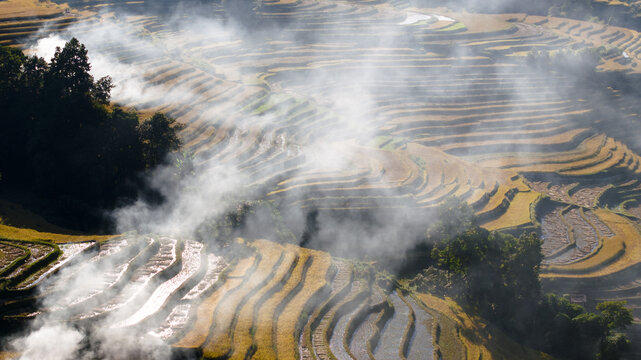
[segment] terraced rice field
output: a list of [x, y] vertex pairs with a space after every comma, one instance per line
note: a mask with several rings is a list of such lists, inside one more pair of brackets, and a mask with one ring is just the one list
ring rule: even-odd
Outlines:
[[[148, 2], [109, 1], [112, 12], [97, 13], [107, 2], [70, 1], [71, 10], [49, 3], [35, 14], [20, 12], [0, 19], [0, 44], [29, 47], [44, 24], [49, 26], [39, 36], [70, 31], [88, 44], [89, 51], [103, 54], [139, 71], [146, 96], [120, 97], [119, 102], [146, 113], [162, 110], [186, 125], [181, 134], [187, 150], [194, 153], [197, 170], [229, 166], [243, 175], [242, 190], [274, 204], [283, 213], [293, 209], [304, 213], [339, 214], [401, 209], [418, 216], [454, 195], [470, 203], [487, 229], [514, 232], [537, 231], [543, 239], [543, 277], [550, 288], [589, 294], [587, 300], [627, 298], [640, 319], [636, 271], [641, 265], [641, 196], [639, 147], [634, 135], [641, 117], [637, 102], [611, 86], [584, 92], [571, 71], [531, 67], [526, 60], [529, 50], [555, 52], [603, 46], [620, 48], [622, 53], [604, 56], [598, 71], [641, 72], [641, 35], [634, 30], [574, 20], [518, 14], [487, 15], [412, 7], [408, 1], [263, 1], [253, 11], [256, 39], [228, 30], [224, 26], [232, 15], [223, 2], [212, 2], [206, 16], [213, 29], [173, 25]], [[256, 358], [438, 358], [439, 345], [432, 332], [436, 323], [451, 330], [456, 322], [399, 289], [379, 289], [369, 278], [355, 276], [350, 265], [320, 251], [262, 241], [246, 241], [253, 254], [243, 258], [220, 254], [193, 240], [152, 237], [145, 239], [123, 238], [84, 248], [35, 242], [0, 241], [3, 291], [19, 296], [2, 314], [7, 321], [21, 321], [39, 313], [58, 314], [70, 311], [75, 322], [107, 318], [119, 327], [139, 327], [173, 345], [176, 353], [207, 357]], [[62, 279], [74, 277], [59, 269], [79, 255], [90, 258], [84, 266], [102, 270], [103, 277], [77, 293], [63, 294]], [[125, 32], [126, 42], [117, 37], [97, 42], [90, 39], [106, 23]], [[62, 294], [39, 310], [33, 301], [47, 294]], [[458, 349], [468, 348], [468, 355], [484, 352], [457, 337]], [[284, 223], [294, 229], [301, 218], [284, 218]], [[41, 295], [33, 290], [40, 283], [45, 290]], [[609, 284], [619, 275], [623, 280]]]
[[[59, 272], [48, 277], [43, 292], [22, 292], [0, 306], [3, 323], [18, 326], [34, 316], [46, 316], [82, 326], [91, 318], [94, 324], [122, 331], [136, 329], [140, 335], [160, 338], [172, 345], [176, 356], [243, 358], [326, 359], [353, 356], [357, 358], [438, 358], [434, 350], [439, 344], [432, 334], [434, 309], [396, 288], [382, 290], [370, 275], [355, 274], [352, 264], [343, 260], [333, 260], [328, 253], [263, 240], [249, 241], [238, 239], [233, 246], [247, 249], [217, 255], [197, 242], [166, 238], [123, 237], [100, 243], [89, 244], [96, 250], [79, 253], [80, 243], [72, 246], [59, 245], [63, 252], [58, 259], [51, 262], [52, 269], [74, 257], [77, 265], [68, 265], [74, 272]], [[79, 273], [101, 263], [121, 264], [127, 264], [117, 277], [109, 275], [87, 290], [76, 286], [76, 293], [62, 291], [74, 281], [79, 281]], [[22, 242], [20, 246], [36, 249], [40, 244]], [[23, 281], [30, 284], [37, 273]], [[4, 289], [3, 296], [16, 289]]]

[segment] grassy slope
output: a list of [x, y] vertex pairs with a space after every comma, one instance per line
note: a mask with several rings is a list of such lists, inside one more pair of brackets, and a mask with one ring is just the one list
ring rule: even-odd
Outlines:
[[103, 241], [114, 237], [116, 235], [103, 235], [99, 236], [82, 234], [74, 231], [62, 228], [50, 223], [44, 218], [25, 209], [21, 206], [0, 199], [0, 238], [15, 240], [48, 240], [57, 243], [74, 242], [92, 240]]

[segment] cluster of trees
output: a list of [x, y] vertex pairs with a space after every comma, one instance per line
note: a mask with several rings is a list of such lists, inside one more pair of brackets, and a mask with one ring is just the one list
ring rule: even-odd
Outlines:
[[529, 342], [532, 346], [563, 358], [574, 359], [589, 359], [612, 360], [619, 359], [624, 352], [629, 348], [630, 342], [625, 335], [619, 332], [632, 323], [633, 319], [632, 314], [623, 301], [615, 301], [603, 302], [597, 305], [596, 309], [599, 313], [586, 312], [582, 306], [571, 304], [568, 299], [550, 294], [546, 294], [535, 308], [528, 323], [532, 327], [527, 334], [520, 333], [521, 340]]
[[479, 227], [472, 209], [459, 199], [449, 199], [439, 210], [438, 219], [427, 233], [431, 249], [428, 266], [412, 280], [412, 284], [421, 290], [454, 298], [469, 311], [479, 315], [517, 337], [519, 341], [526, 343], [537, 349], [570, 359], [617, 359], [630, 344], [625, 335], [615, 332], [632, 323], [631, 311], [621, 302], [606, 302], [598, 305], [599, 314], [585, 312], [582, 306], [571, 304], [567, 299], [550, 294], [543, 296], [539, 276], [539, 271], [542, 258], [540, 240], [536, 234], [525, 234], [517, 238], [512, 235], [488, 231]]
[[179, 149], [181, 143], [176, 133], [181, 127], [172, 119], [159, 112], [141, 123], [137, 113], [109, 105], [112, 80], [108, 77], [95, 80], [90, 73], [91, 68], [85, 47], [74, 37], [62, 48], [57, 48], [54, 56], [49, 63], [38, 57], [28, 57], [16, 49], [0, 46], [0, 125], [3, 135], [0, 145], [0, 171], [2, 178], [0, 189], [22, 190], [36, 195], [50, 212], [60, 215], [60, 219], [74, 220], [65, 224], [82, 228], [93, 227], [103, 220], [102, 212], [134, 198], [143, 190], [144, 184], [141, 175], [164, 161], [168, 153]]

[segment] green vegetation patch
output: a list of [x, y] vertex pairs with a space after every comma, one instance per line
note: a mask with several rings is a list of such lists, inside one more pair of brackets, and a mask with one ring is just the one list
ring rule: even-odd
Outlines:
[[436, 31], [441, 32], [462, 32], [467, 30], [467, 27], [461, 22], [457, 22], [455, 23], [450, 25], [446, 27], [441, 29], [437, 29]]

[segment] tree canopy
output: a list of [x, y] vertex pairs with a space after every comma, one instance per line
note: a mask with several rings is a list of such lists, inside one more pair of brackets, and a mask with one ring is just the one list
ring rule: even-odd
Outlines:
[[624, 335], [618, 332], [632, 323], [631, 311], [625, 307], [625, 302], [605, 302], [598, 305], [596, 309], [599, 313], [592, 313], [562, 297], [551, 294], [543, 295], [539, 277], [540, 264], [543, 258], [541, 252], [541, 242], [536, 234], [524, 234], [517, 238], [512, 235], [489, 231], [478, 226], [472, 209], [459, 199], [453, 198], [444, 203], [437, 213], [437, 217], [427, 232], [428, 243], [431, 243], [431, 256], [425, 265], [425, 269], [412, 280], [411, 284], [424, 291], [454, 298], [469, 311], [479, 315], [505, 330], [521, 341], [543, 351], [569, 359], [618, 359], [630, 343]]
[[163, 162], [168, 154], [180, 148], [180, 141], [177, 132], [181, 127], [174, 119], [159, 113], [141, 122], [136, 112], [109, 105], [110, 93], [113, 86], [110, 76], [95, 80], [90, 73], [91, 68], [86, 47], [73, 37], [63, 48], [57, 48], [50, 63], [39, 57], [27, 57], [19, 50], [0, 46], [0, 124], [5, 135], [0, 145], [0, 171], [3, 175], [0, 188], [18, 189], [35, 194], [44, 202], [44, 206], [64, 220], [75, 219], [66, 224], [82, 228], [95, 225], [102, 220], [104, 211], [136, 197], [144, 186], [141, 175]]

